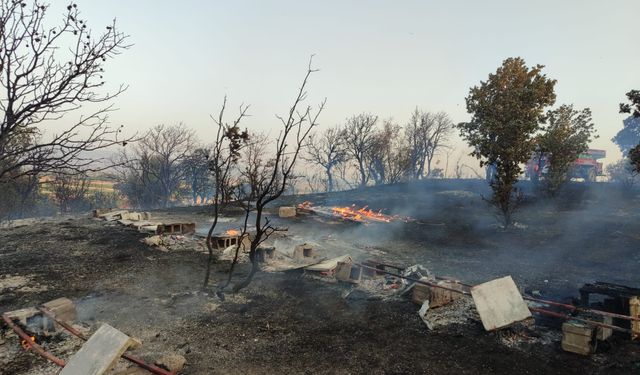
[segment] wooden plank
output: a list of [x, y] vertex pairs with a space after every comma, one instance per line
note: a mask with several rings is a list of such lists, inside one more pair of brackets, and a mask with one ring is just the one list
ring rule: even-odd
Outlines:
[[[640, 297], [636, 296], [630, 298], [629, 302], [630, 308], [630, 315], [633, 317], [640, 318]], [[632, 339], [636, 339], [640, 338], [640, 322], [634, 320], [631, 324], [632, 335]]]
[[481, 284], [475, 286], [471, 288], [471, 293], [485, 330], [489, 331], [507, 326], [518, 321], [522, 321], [532, 316], [518, 289], [510, 275], [503, 278], [497, 279]]
[[75, 355], [73, 355], [59, 375], [101, 375], [108, 371], [114, 366], [116, 362], [129, 346], [134, 346], [137, 342], [123, 333], [107, 324], [103, 324], [88, 340]]
[[325, 272], [333, 270], [337, 267], [338, 262], [352, 263], [352, 259], [350, 255], [344, 255], [339, 257], [338, 257], [321, 262], [313, 265], [308, 266], [304, 269], [311, 271], [318, 272]]

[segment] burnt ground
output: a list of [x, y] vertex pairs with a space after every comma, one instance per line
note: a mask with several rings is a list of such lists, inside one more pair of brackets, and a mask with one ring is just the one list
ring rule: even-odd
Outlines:
[[[342, 298], [346, 287], [303, 277], [297, 272], [260, 273], [249, 288], [222, 301], [214, 295], [200, 292], [206, 255], [189, 249], [161, 252], [138, 241], [146, 236], [129, 229], [85, 218], [75, 218], [0, 229], [0, 282], [21, 275], [29, 281], [25, 286], [5, 287], [0, 294], [0, 312], [35, 305], [64, 295], [76, 301], [80, 320], [93, 328], [102, 321], [144, 341], [137, 354], [149, 360], [173, 351], [187, 358], [186, 374], [267, 373], [309, 373], [556, 374], [640, 374], [640, 345], [618, 336], [592, 356], [583, 357], [563, 352], [558, 342], [527, 344], [515, 347], [505, 346], [498, 333], [486, 333], [479, 322], [452, 325], [430, 332], [416, 314], [418, 307], [407, 300], [383, 300], [362, 294], [355, 298]], [[501, 230], [480, 194], [488, 194], [479, 183], [466, 181], [430, 181], [422, 183], [323, 195], [283, 198], [281, 204], [311, 200], [316, 204], [345, 205], [354, 203], [413, 217], [416, 221], [381, 226], [323, 222], [311, 217], [275, 220], [280, 225], [287, 225], [294, 240], [309, 239], [327, 247], [328, 256], [349, 253], [358, 259], [373, 257], [403, 265], [422, 263], [437, 274], [457, 277], [471, 284], [510, 274], [521, 288], [538, 291], [545, 297], [566, 301], [577, 296], [577, 288], [586, 282], [607, 281], [639, 286], [637, 271], [640, 261], [640, 202], [607, 185], [570, 185], [563, 195], [551, 200], [530, 195], [517, 216], [515, 229]], [[0, 374], [54, 373], [55, 368], [32, 354], [16, 349], [16, 339], [8, 338], [0, 347]], [[205, 207], [187, 207], [152, 213], [157, 217], [194, 220], [204, 229], [209, 218]], [[226, 277], [227, 261], [215, 264], [212, 285]], [[225, 226], [238, 227], [231, 211]], [[554, 323], [538, 320], [540, 326]], [[63, 358], [71, 353], [57, 353]]]

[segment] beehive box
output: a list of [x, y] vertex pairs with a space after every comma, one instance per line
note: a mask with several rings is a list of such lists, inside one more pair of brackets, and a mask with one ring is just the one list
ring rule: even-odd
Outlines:
[[[462, 294], [433, 286], [416, 283], [413, 289], [412, 299], [415, 304], [422, 305], [424, 301], [429, 300], [429, 307], [434, 308], [445, 305], [462, 296]], [[449, 288], [456, 289], [460, 289], [457, 283], [445, 280], [441, 280], [436, 284]], [[435, 283], [435, 281], [424, 277], [419, 280], [426, 282]]]
[[584, 355], [588, 355], [594, 352], [596, 347], [596, 331], [594, 327], [577, 321], [570, 321], [563, 323], [562, 328], [563, 335], [561, 345], [563, 350], [574, 353]]

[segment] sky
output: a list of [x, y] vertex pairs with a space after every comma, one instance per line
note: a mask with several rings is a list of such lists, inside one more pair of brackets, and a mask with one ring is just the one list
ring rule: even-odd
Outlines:
[[[310, 55], [314, 54], [313, 66], [321, 70], [312, 76], [309, 87], [309, 103], [314, 105], [327, 97], [327, 106], [320, 119], [320, 128], [343, 124], [346, 118], [364, 111], [405, 123], [415, 107], [431, 111], [447, 111], [455, 123], [469, 120], [464, 100], [471, 87], [486, 79], [506, 58], [520, 56], [530, 65], [543, 64], [548, 77], [556, 79], [557, 105], [570, 102], [578, 108], [590, 107], [599, 137], [591, 146], [608, 151], [607, 164], [622, 157], [610, 139], [622, 126], [624, 115], [618, 114], [618, 106], [627, 91], [640, 88], [640, 50], [636, 44], [640, 0], [488, 1], [209, 1], [120, 0], [102, 1], [77, 0], [77, 4], [90, 27], [99, 30], [115, 18], [120, 30], [130, 35], [131, 48], [106, 65], [106, 78], [109, 85], [127, 84], [130, 88], [115, 101], [119, 110], [110, 117], [114, 124], [124, 125], [128, 131], [143, 131], [155, 125], [182, 122], [195, 129], [203, 142], [213, 135], [213, 123], [209, 116], [218, 112], [223, 96], [228, 94], [230, 107], [234, 111], [241, 103], [250, 104], [250, 116], [243, 124], [250, 129], [276, 134], [279, 125], [275, 115], [287, 112], [303, 77]], [[456, 147], [455, 155], [469, 153], [457, 134], [452, 144]], [[49, 11], [62, 14], [66, 3], [56, 2]]]

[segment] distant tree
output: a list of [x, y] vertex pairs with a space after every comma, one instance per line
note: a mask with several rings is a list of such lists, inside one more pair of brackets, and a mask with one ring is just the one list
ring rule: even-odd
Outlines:
[[209, 161], [210, 151], [206, 148], [198, 147], [187, 155], [183, 162], [185, 181], [189, 187], [193, 204], [196, 205], [198, 202], [205, 203], [210, 196], [211, 188], [210, 177], [211, 179], [211, 173], [209, 167]]
[[274, 163], [273, 159], [269, 158], [268, 147], [270, 142], [266, 134], [262, 133], [250, 133], [249, 138], [240, 161], [240, 174], [243, 182], [247, 183], [250, 189], [248, 198], [251, 200], [255, 199], [255, 194], [259, 191], [260, 187], [270, 176], [271, 169]]
[[628, 159], [625, 158], [620, 160], [615, 163], [608, 165], [606, 169], [608, 175], [611, 182], [620, 184], [625, 190], [630, 191], [635, 183], [639, 174], [634, 168]]
[[590, 109], [586, 108], [580, 111], [575, 110], [572, 105], [563, 105], [547, 112], [547, 124], [542, 127], [543, 132], [538, 138], [539, 152], [547, 156], [549, 167], [546, 177], [544, 187], [549, 194], [554, 195], [567, 179], [574, 162], [580, 154], [587, 151], [595, 131]]
[[345, 144], [347, 154], [354, 163], [359, 173], [359, 187], [365, 187], [370, 179], [369, 169], [367, 163], [367, 159], [371, 151], [375, 133], [375, 128], [378, 117], [371, 114], [363, 113], [347, 119], [345, 130]]
[[443, 112], [432, 113], [422, 111], [416, 108], [405, 128], [405, 136], [410, 155], [411, 171], [411, 177], [414, 179], [420, 179], [424, 177], [426, 167], [426, 176], [431, 175], [432, 162], [437, 153], [446, 145], [446, 142], [454, 129], [454, 125], [447, 114]]
[[184, 163], [189, 157], [197, 142], [194, 131], [182, 124], [172, 126], [158, 125], [149, 130], [134, 146], [130, 153], [123, 151], [119, 160], [116, 164], [122, 164], [119, 188], [128, 198], [131, 203], [145, 208], [154, 207], [168, 207], [173, 198], [179, 193], [184, 184], [187, 171], [184, 167]]
[[339, 165], [345, 162], [347, 157], [347, 152], [345, 148], [345, 142], [346, 134], [344, 130], [338, 127], [334, 127], [324, 130], [323, 132], [310, 135], [306, 143], [306, 154], [303, 159], [311, 163], [316, 164], [323, 168], [326, 176], [326, 191], [330, 192], [334, 191], [334, 169]]
[[473, 149], [471, 155], [481, 160], [479, 165], [493, 164], [496, 168], [496, 174], [491, 184], [493, 192], [491, 203], [501, 212], [505, 228], [512, 223], [512, 215], [521, 199], [521, 193], [515, 186], [522, 171], [520, 166], [531, 157], [534, 150], [534, 134], [538, 131], [540, 122], [543, 118], [545, 107], [552, 105], [555, 101], [554, 88], [556, 81], [547, 78], [542, 72], [543, 66], [539, 65], [528, 68], [523, 58], [507, 58], [494, 74], [490, 74], [487, 80], [472, 88], [466, 100], [467, 111], [473, 115], [471, 121], [457, 125], [461, 135]]
[[82, 210], [88, 208], [87, 194], [89, 186], [89, 178], [85, 175], [79, 175], [73, 171], [61, 171], [54, 174], [53, 179], [49, 182], [51, 185], [55, 201], [58, 205], [61, 213], [65, 213], [69, 212]]
[[407, 175], [410, 168], [410, 157], [403, 139], [397, 135], [401, 133], [401, 126], [392, 122], [392, 120], [386, 120], [383, 124], [382, 128], [376, 131], [371, 141], [371, 147], [366, 158], [369, 169], [369, 174], [373, 179], [376, 185], [387, 183], [398, 183], [403, 177]]
[[[95, 108], [96, 104], [106, 104], [125, 90], [121, 85], [114, 93], [100, 94], [97, 90], [104, 85], [104, 63], [127, 49], [127, 36], [116, 30], [115, 21], [101, 33], [92, 33], [75, 4], [70, 4], [58, 26], [52, 26], [54, 20], [46, 17], [49, 7], [39, 2], [8, 0], [0, 0], [0, 84], [3, 93], [0, 97], [0, 108], [3, 116], [0, 122], [0, 181], [15, 178], [27, 174], [35, 175], [64, 169], [68, 173], [79, 173], [104, 168], [99, 159], [88, 153], [129, 141], [120, 137], [121, 127], [112, 128], [108, 124], [108, 115], [113, 106], [89, 110], [74, 121], [68, 116], [88, 104]], [[45, 134], [45, 125], [55, 123], [68, 123], [68, 128], [54, 133]], [[15, 137], [22, 137], [26, 132], [31, 134], [31, 142], [15, 142]]]
[[[640, 117], [640, 90], [631, 90], [626, 95], [630, 103], [620, 103], [620, 113], [631, 113], [634, 118], [634, 124], [629, 126], [634, 128], [635, 135], [638, 135], [638, 125], [637, 121]], [[634, 147], [630, 147], [627, 154], [631, 164], [635, 170], [635, 171], [640, 172], [640, 141]], [[625, 121], [625, 128], [627, 128], [627, 124]]]

